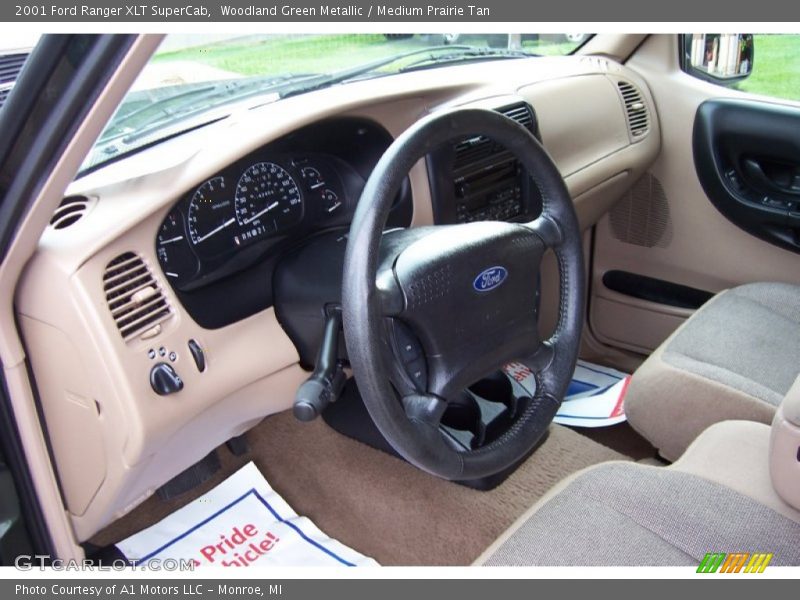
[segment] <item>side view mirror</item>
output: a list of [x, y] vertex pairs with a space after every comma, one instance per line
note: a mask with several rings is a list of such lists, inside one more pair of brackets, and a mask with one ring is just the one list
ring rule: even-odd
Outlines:
[[753, 69], [754, 57], [754, 42], [752, 34], [687, 34], [682, 36], [683, 42], [682, 61], [684, 70], [695, 76], [718, 84], [729, 85], [742, 81], [750, 75]]

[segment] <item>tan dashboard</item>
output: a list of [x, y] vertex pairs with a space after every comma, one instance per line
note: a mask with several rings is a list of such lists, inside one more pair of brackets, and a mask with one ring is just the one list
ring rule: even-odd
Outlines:
[[[75, 210], [62, 211], [44, 234], [17, 290], [16, 306], [66, 504], [79, 540], [85, 540], [142, 501], [159, 487], [230, 438], [243, 433], [265, 416], [290, 408], [295, 390], [304, 377], [296, 348], [279, 323], [271, 306], [219, 328], [202, 328], [184, 308], [159, 263], [155, 239], [166, 216], [188, 192], [243, 157], [299, 128], [334, 117], [354, 117], [375, 122], [394, 137], [425, 115], [445, 107], [472, 105], [494, 108], [522, 101], [534, 107], [544, 144], [565, 177], [583, 228], [591, 227], [652, 163], [660, 148], [660, 134], [656, 109], [645, 83], [627, 68], [603, 58], [569, 57], [529, 59], [435, 69], [330, 88], [253, 108], [242, 105], [227, 119], [157, 145], [74, 181], [68, 192]], [[412, 225], [432, 224], [435, 210], [426, 164], [420, 161], [410, 174], [410, 193], [413, 200]], [[156, 394], [150, 380], [153, 366], [164, 362], [179, 376], [183, 389], [168, 395]], [[147, 308], [125, 321], [129, 305]]]

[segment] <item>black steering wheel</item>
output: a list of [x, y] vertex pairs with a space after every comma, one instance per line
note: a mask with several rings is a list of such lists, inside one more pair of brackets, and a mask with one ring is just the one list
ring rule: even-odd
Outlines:
[[[455, 109], [424, 118], [398, 137], [377, 163], [363, 191], [350, 230], [344, 265], [342, 302], [345, 339], [353, 372], [371, 418], [391, 446], [412, 464], [435, 475], [452, 480], [476, 479], [497, 473], [525, 457], [543, 436], [561, 404], [576, 364], [583, 320], [584, 276], [580, 230], [570, 195], [558, 170], [539, 142], [526, 128], [498, 112], [481, 109]], [[414, 228], [383, 233], [387, 217], [401, 183], [416, 162], [441, 145], [476, 135], [486, 136], [512, 152], [528, 172], [543, 198], [543, 212], [530, 223], [487, 222]], [[534, 373], [537, 385], [534, 397], [505, 433], [481, 449], [463, 451], [448, 443], [439, 428], [449, 401], [473, 383], [512, 361], [522, 362]], [[557, 255], [560, 277], [560, 303], [557, 328], [549, 340], [541, 340], [537, 323], [536, 290], [541, 259], [548, 248]], [[419, 340], [428, 373], [424, 389], [410, 384], [390, 339], [397, 322]]]

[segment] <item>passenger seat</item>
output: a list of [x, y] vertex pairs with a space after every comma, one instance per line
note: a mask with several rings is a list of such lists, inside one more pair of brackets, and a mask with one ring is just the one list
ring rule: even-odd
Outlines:
[[749, 420], [770, 423], [778, 406], [800, 372], [800, 287], [782, 283], [753, 283], [723, 291], [707, 302], [650, 356], [633, 375], [625, 401], [627, 417], [631, 425], [657, 448], [662, 456], [675, 461], [700, 433], [714, 423], [732, 419]]

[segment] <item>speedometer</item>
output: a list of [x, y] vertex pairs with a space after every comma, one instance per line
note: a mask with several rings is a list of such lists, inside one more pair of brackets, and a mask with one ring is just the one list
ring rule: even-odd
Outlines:
[[243, 173], [238, 182], [235, 197], [235, 212], [239, 226], [256, 228], [263, 227], [274, 230], [285, 229], [300, 222], [303, 215], [303, 204], [300, 190], [294, 178], [282, 167], [272, 162], [261, 162], [252, 165]]

